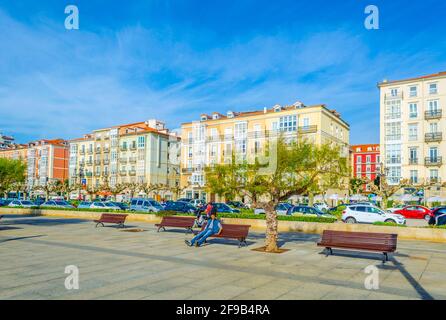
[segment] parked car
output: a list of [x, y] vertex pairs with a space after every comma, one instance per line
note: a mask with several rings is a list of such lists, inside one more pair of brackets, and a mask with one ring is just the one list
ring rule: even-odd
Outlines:
[[89, 209], [92, 203], [93, 202], [82, 201], [82, 203], [81, 201], [77, 207], [79, 209]]
[[335, 218], [333, 215], [329, 214], [317, 209], [317, 208], [306, 205], [299, 205], [288, 208], [287, 215], [295, 215], [293, 214], [302, 215], [312, 215], [320, 217], [331, 217]]
[[314, 207], [320, 211], [325, 212], [326, 212], [330, 209], [328, 205], [325, 203], [314, 203], [313, 206]]
[[193, 206], [197, 208], [200, 205], [204, 205], [206, 204], [205, 200], [199, 199], [192, 199], [194, 200], [190, 200], [189, 203], [193, 205]]
[[163, 206], [158, 202], [153, 199], [149, 198], [140, 198], [136, 199], [131, 199], [130, 210], [133, 211], [156, 212], [158, 212], [164, 210]]
[[7, 205], [10, 207], [26, 207], [24, 208], [36, 207], [36, 204], [34, 202], [27, 200], [13, 200]]
[[394, 211], [394, 213], [399, 214], [405, 217], [405, 218], [414, 219], [424, 219], [428, 221], [431, 217], [431, 210], [423, 206], [417, 205], [410, 205], [412, 206], [407, 206], [399, 210]]
[[111, 201], [110, 203], [114, 204], [114, 205], [119, 207], [121, 211], [122, 210], [125, 211], [130, 210], [130, 206], [127, 203], [123, 202]]
[[398, 205], [397, 205], [391, 208], [388, 208], [386, 209], [388, 212], [395, 213], [395, 211], [403, 209], [406, 206], [402, 204]]
[[168, 202], [164, 208], [165, 211], [171, 211], [189, 213], [193, 213], [197, 210], [196, 209], [190, 202], [177, 201], [173, 202]]
[[[287, 215], [287, 213], [290, 207], [293, 207], [287, 203], [280, 203], [275, 207], [275, 211], [276, 211], [278, 215]], [[256, 208], [254, 211], [255, 214], [265, 214], [265, 210], [262, 208]]]
[[3, 206], [8, 206], [12, 201], [13, 200], [7, 199], [0, 199], [0, 207]]
[[39, 206], [43, 207], [47, 207], [64, 208], [76, 208], [70, 204], [66, 201], [52, 200], [44, 202]]
[[373, 206], [365, 205], [352, 205], [347, 207], [343, 212], [342, 217], [342, 221], [348, 223], [368, 223], [372, 224], [376, 222], [389, 222], [403, 225], [407, 222], [403, 215], [397, 214], [389, 213], [382, 210], [377, 207]]
[[446, 225], [446, 206], [440, 206], [442, 207], [438, 207], [433, 210], [432, 210], [430, 219], [429, 220], [429, 225], [435, 225], [437, 226]]
[[243, 209], [247, 209], [248, 207], [247, 205], [240, 201], [229, 201], [227, 202], [226, 203], [226, 204], [234, 208]]
[[120, 208], [119, 207], [112, 204], [108, 202], [96, 201], [92, 202], [90, 205], [91, 210], [92, 209], [96, 209], [113, 210], [120, 210]]
[[176, 201], [178, 202], [189, 202], [193, 199], [187, 198], [181, 198]]
[[32, 201], [34, 202], [36, 206], [41, 206], [45, 201], [44, 199], [38, 198]]
[[106, 209], [113, 210], [122, 210], [121, 207], [114, 203], [115, 202], [109, 201], [103, 202], [104, 206], [105, 204]]
[[212, 206], [215, 206], [217, 210], [217, 213], [239, 213], [242, 212], [238, 209], [232, 208], [228, 205], [225, 203], [212, 203]]

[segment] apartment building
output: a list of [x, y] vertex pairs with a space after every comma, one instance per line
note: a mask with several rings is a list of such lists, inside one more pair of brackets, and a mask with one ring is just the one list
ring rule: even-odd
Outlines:
[[214, 201], [219, 198], [215, 195], [205, 193], [205, 176], [204, 171], [205, 167], [217, 163], [223, 163], [231, 158], [233, 153], [244, 158], [248, 158], [265, 152], [266, 144], [270, 137], [283, 134], [286, 139], [294, 139], [298, 137], [303, 137], [315, 144], [332, 143], [340, 146], [344, 155], [348, 158], [349, 134], [349, 126], [335, 110], [330, 110], [324, 105], [305, 106], [301, 101], [289, 106], [282, 106], [278, 105], [258, 111], [244, 112], [236, 112], [230, 111], [225, 114], [214, 112], [210, 114], [202, 114], [199, 121], [183, 123], [181, 129], [182, 142], [181, 163], [181, 186], [184, 190], [184, 194], [187, 198], [202, 199]]
[[390, 184], [396, 184], [402, 179], [408, 179], [414, 184], [429, 182], [439, 184], [446, 181], [446, 168], [443, 157], [446, 149], [446, 137], [443, 133], [446, 128], [446, 118], [441, 109], [446, 105], [446, 72], [439, 73], [408, 79], [393, 81], [385, 80], [377, 85], [380, 91], [380, 142], [382, 158], [385, 165], [387, 179]]
[[28, 145], [26, 144], [13, 144], [4, 149], [0, 149], [0, 158], [5, 158], [17, 160], [21, 160], [26, 162], [27, 160]]
[[[179, 169], [180, 137], [166, 129], [164, 123], [158, 120], [148, 120], [148, 121], [115, 126], [108, 128], [95, 130], [81, 138], [70, 141], [70, 158], [69, 171], [71, 184], [80, 183], [86, 186], [99, 186], [105, 184], [113, 186], [119, 183], [132, 183], [161, 184], [173, 187], [179, 185]], [[174, 195], [168, 191], [164, 196], [169, 199]]]
[[2, 150], [10, 148], [14, 143], [14, 139], [13, 137], [4, 135], [0, 132], [0, 150]]
[[[376, 178], [380, 171], [380, 144], [363, 144], [361, 145], [351, 145], [351, 152], [352, 176], [358, 178], [372, 181]], [[365, 184], [362, 190], [369, 191], [369, 187]]]
[[68, 178], [68, 161], [69, 157], [68, 152], [68, 142], [62, 139], [57, 139], [49, 140], [43, 139], [28, 143], [27, 156], [27, 184], [30, 191], [37, 186], [44, 186], [49, 182], [58, 180], [62, 182]]

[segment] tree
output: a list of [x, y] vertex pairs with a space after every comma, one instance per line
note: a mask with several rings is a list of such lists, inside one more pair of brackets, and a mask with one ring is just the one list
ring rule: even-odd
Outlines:
[[349, 190], [351, 194], [357, 194], [361, 191], [363, 186], [367, 184], [367, 181], [363, 179], [359, 178], [350, 178], [349, 183]]
[[316, 146], [304, 140], [288, 143], [284, 139], [280, 138], [275, 141], [269, 142], [269, 149], [266, 159], [256, 158], [252, 161], [233, 161], [228, 164], [221, 164], [206, 168], [206, 185], [208, 190], [219, 195], [230, 196], [241, 190], [256, 194], [257, 204], [265, 210], [267, 227], [266, 232], [265, 251], [274, 252], [278, 250], [277, 242], [278, 238], [278, 222], [275, 208], [279, 202], [287, 200], [292, 196], [299, 195], [315, 189], [317, 185], [329, 182], [339, 184], [347, 175], [347, 159], [341, 156], [338, 148], [327, 145]]
[[126, 183], [123, 183], [124, 186], [126, 191], [129, 192], [130, 199], [132, 199], [137, 191], [140, 191], [141, 185], [141, 184], [134, 182], [130, 182]]
[[35, 186], [33, 190], [41, 191], [44, 192], [45, 196], [45, 201], [48, 201], [51, 194], [55, 193], [60, 192], [62, 183], [60, 180], [51, 180], [53, 181], [48, 181], [47, 183], [43, 185], [39, 185]]
[[25, 181], [26, 165], [23, 161], [4, 158], [0, 158], [0, 193], [2, 193], [6, 198], [8, 191], [12, 191], [14, 183], [15, 184], [23, 183]]
[[400, 190], [400, 189], [410, 185], [408, 181], [409, 180], [401, 180], [399, 184], [392, 185], [388, 183], [387, 179], [381, 179], [381, 177], [378, 181], [379, 183], [377, 186], [376, 182], [376, 178], [375, 181], [368, 180], [367, 184], [370, 188], [371, 191], [382, 198], [382, 206], [381, 204], [382, 209], [386, 209], [387, 207], [387, 203], [389, 198]]

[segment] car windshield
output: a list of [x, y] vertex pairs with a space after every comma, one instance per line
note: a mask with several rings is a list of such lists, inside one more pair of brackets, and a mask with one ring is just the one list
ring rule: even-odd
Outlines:
[[64, 201], [56, 201], [54, 202], [58, 205], [68, 205], [68, 203]]
[[32, 205], [34, 204], [30, 201], [22, 201], [21, 204], [24, 205]]
[[109, 203], [105, 203], [105, 206], [110, 207], [116, 207], [116, 205], [110, 202]]

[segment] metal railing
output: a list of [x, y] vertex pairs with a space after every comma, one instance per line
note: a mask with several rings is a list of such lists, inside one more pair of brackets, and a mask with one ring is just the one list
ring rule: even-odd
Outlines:
[[432, 133], [426, 133], [425, 136], [425, 142], [437, 142], [442, 141], [442, 132], [434, 132]]
[[442, 110], [440, 109], [436, 109], [438, 110], [431, 110], [425, 111], [425, 119], [427, 120], [436, 119], [440, 119], [442, 116]]
[[425, 165], [428, 166], [441, 166], [442, 164], [442, 157], [438, 156], [436, 157], [426, 157], [425, 160]]

